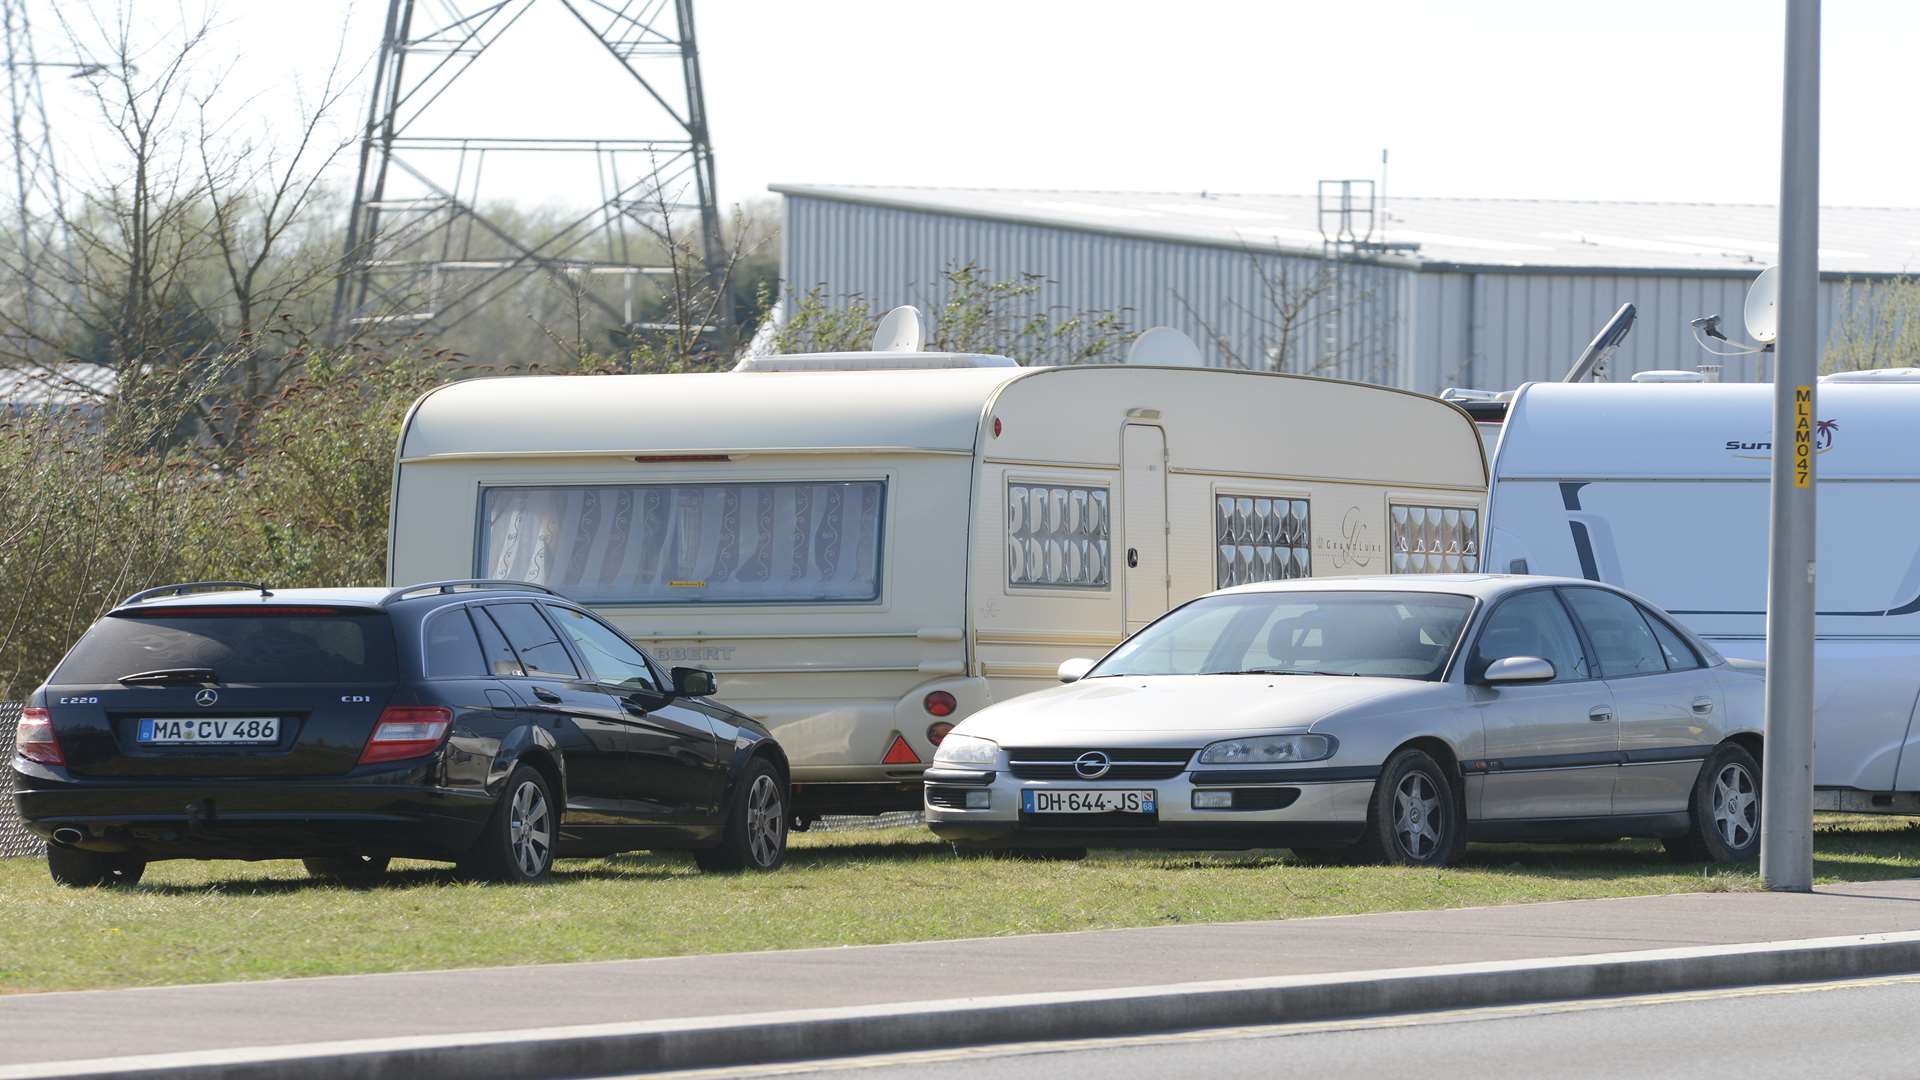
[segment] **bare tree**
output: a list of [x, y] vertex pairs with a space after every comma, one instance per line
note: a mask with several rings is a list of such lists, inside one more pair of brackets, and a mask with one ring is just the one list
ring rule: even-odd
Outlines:
[[258, 408], [299, 365], [309, 346], [299, 327], [313, 325], [314, 300], [338, 275], [325, 177], [355, 138], [332, 123], [351, 91], [345, 26], [316, 92], [296, 86], [293, 124], [264, 118], [214, 57], [217, 25], [211, 9], [195, 16], [180, 8], [177, 26], [137, 19], [131, 0], [56, 9], [70, 52], [89, 59], [85, 96], [103, 144], [91, 158], [78, 158], [78, 198], [62, 218], [75, 246], [52, 292], [64, 305], [52, 328], [28, 325], [23, 312], [0, 309], [0, 365], [33, 369], [42, 381], [67, 382], [75, 393], [97, 393], [104, 381], [76, 377], [54, 361], [84, 361], [112, 368], [113, 401], [104, 403], [110, 435], [120, 429], [117, 412], [142, 416], [141, 439], [191, 428], [222, 454], [233, 454]]
[[1258, 288], [1251, 302], [1231, 301], [1228, 307], [1253, 326], [1254, 334], [1241, 339], [1222, 331], [1218, 322], [1196, 309], [1186, 296], [1175, 291], [1176, 299], [1217, 348], [1226, 365], [1250, 370], [1354, 378], [1383, 381], [1391, 366], [1387, 329], [1393, 320], [1377, 310], [1376, 292], [1356, 279], [1351, 267], [1337, 262], [1275, 257], [1246, 249], [1246, 255]]

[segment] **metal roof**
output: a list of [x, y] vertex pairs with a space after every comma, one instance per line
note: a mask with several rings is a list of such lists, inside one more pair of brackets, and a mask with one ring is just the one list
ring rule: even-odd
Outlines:
[[49, 367], [0, 368], [0, 403], [13, 407], [97, 405], [114, 394], [118, 376], [113, 368], [84, 362], [63, 362]]
[[[1750, 275], [1775, 260], [1776, 212], [1772, 205], [1392, 197], [1387, 218], [1377, 218], [1371, 240], [1419, 245], [1412, 253], [1378, 254], [1379, 261], [1420, 268], [1706, 271]], [[772, 191], [785, 195], [1264, 251], [1318, 255], [1323, 250], [1315, 196], [797, 185], [773, 185]], [[1920, 208], [1826, 207], [1821, 212], [1821, 269], [1828, 274], [1907, 274], [1920, 269]]]

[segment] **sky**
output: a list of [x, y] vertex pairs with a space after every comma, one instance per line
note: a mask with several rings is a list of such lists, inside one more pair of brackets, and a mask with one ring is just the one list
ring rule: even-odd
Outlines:
[[[1181, 0], [697, 0], [696, 17], [722, 204], [764, 198], [771, 182], [1210, 192], [1310, 192], [1320, 178], [1380, 177], [1382, 148], [1389, 150], [1391, 195], [1772, 203], [1777, 199], [1783, 0], [1617, 0], [1602, 4], [1536, 0]], [[1920, 4], [1907, 0], [1835, 0], [1825, 5], [1821, 202], [1830, 205], [1920, 205], [1920, 141], [1910, 138], [1912, 44], [1920, 39]], [[344, 41], [347, 73], [359, 81], [334, 133], [345, 138], [360, 121], [386, 0], [224, 0], [199, 78], [234, 106], [234, 127], [266, 142], [287, 137], [300, 93], [313, 94]], [[432, 122], [450, 133], [641, 135], [610, 61], [553, 0], [534, 0], [537, 9], [433, 109]], [[64, 154], [82, 163], [97, 151], [72, 87], [51, 76], [48, 95]], [[545, 166], [502, 167], [494, 176], [517, 199], [565, 202], [577, 196]], [[194, 0], [124, 0], [157, 42], [200, 8]], [[64, 49], [50, 13], [35, 15], [43, 60]], [[416, 0], [425, 14], [455, 2], [470, 10], [492, 0]]]

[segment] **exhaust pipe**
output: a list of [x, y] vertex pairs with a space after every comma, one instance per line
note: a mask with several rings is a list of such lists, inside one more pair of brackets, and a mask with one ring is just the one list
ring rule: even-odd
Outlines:
[[71, 846], [77, 844], [84, 839], [84, 834], [80, 829], [72, 827], [62, 827], [54, 830], [52, 837], [55, 842], [62, 845]]

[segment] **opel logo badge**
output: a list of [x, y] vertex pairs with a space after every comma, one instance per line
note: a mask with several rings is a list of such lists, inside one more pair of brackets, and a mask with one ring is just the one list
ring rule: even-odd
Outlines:
[[1081, 778], [1090, 780], [1099, 778], [1107, 774], [1110, 768], [1110, 759], [1106, 753], [1099, 751], [1089, 751], [1076, 758], [1073, 764], [1075, 771]]
[[194, 699], [197, 705], [204, 707], [211, 707], [218, 701], [218, 692], [209, 688], [197, 692]]

